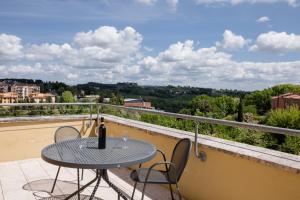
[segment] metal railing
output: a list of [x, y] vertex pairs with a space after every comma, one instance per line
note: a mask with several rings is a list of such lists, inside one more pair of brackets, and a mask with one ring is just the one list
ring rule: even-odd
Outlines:
[[220, 119], [216, 119], [207, 117], [187, 115], [156, 110], [137, 108], [108, 104], [100, 103], [4, 103], [0, 105], [1, 106], [17, 107], [24, 106], [66, 106], [70, 105], [83, 106], [89, 106], [90, 112], [90, 125], [92, 122], [93, 106], [97, 107], [97, 118], [99, 118], [100, 110], [101, 106], [108, 107], [141, 113], [147, 113], [161, 115], [165, 116], [174, 117], [178, 119], [190, 120], [195, 122], [195, 147], [194, 152], [195, 150], [195, 156], [202, 160], [206, 160], [206, 156], [205, 152], [199, 152], [198, 145], [199, 123], [205, 123], [217, 125], [222, 125], [239, 128], [243, 128], [253, 130], [278, 134], [280, 134], [300, 137], [300, 130], [284, 128], [275, 127], [266, 125], [262, 125], [249, 123], [232, 121]]

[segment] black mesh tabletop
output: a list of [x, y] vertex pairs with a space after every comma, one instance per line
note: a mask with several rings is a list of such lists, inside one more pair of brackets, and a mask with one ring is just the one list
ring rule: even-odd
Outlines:
[[[67, 167], [73, 168], [96, 169], [104, 169], [121, 167], [125, 167], [136, 164], [142, 163], [148, 161], [154, 157], [156, 153], [156, 149], [154, 145], [139, 140], [129, 139], [125, 142], [120, 138], [107, 138], [106, 145], [106, 149], [97, 149], [98, 142], [98, 138], [85, 138], [83, 139], [78, 139], [65, 141], [54, 144], [48, 146], [43, 149], [41, 155], [44, 160], [52, 164]], [[125, 145], [128, 148], [124, 148]]]

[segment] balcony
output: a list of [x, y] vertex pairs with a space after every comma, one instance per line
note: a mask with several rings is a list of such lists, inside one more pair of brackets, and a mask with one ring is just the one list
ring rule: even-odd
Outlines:
[[[300, 157], [298, 156], [258, 147], [225, 140], [204, 135], [200, 135], [198, 139], [198, 152], [203, 152], [207, 156], [203, 160], [196, 156], [194, 151], [191, 152], [190, 158], [179, 185], [181, 192], [186, 199], [205, 200], [257, 200], [276, 199], [300, 200]], [[56, 129], [63, 125], [73, 126], [80, 130], [83, 137], [94, 136], [96, 115], [63, 115], [65, 116], [24, 117], [1, 118], [0, 129], [0, 162], [0, 200], [29, 199], [53, 199], [44, 192], [49, 191], [58, 166], [48, 164], [40, 159], [41, 149], [47, 145], [53, 143], [53, 134]], [[129, 137], [146, 141], [153, 144], [158, 148], [163, 150], [169, 159], [174, 146], [178, 139], [186, 137], [194, 140], [194, 133], [179, 130], [109, 115], [104, 115], [109, 136], [116, 137], [121, 136], [123, 129], [130, 133]], [[76, 170], [64, 168], [58, 182], [58, 187], [53, 194], [59, 200], [63, 195], [76, 190]], [[129, 178], [130, 169], [113, 169], [109, 172], [112, 181], [130, 196], [132, 189], [132, 183]], [[147, 199], [170, 199], [169, 191], [162, 186], [152, 186], [147, 188]], [[117, 195], [106, 185], [102, 185], [96, 195], [98, 199], [117, 199]], [[86, 170], [82, 184], [92, 178], [93, 172]], [[148, 166], [152, 163], [160, 160], [158, 155], [154, 160], [143, 165]], [[88, 188], [82, 195], [87, 195], [91, 193], [92, 188]], [[141, 199], [139, 191], [134, 199]], [[281, 130], [287, 132], [291, 130]], [[194, 143], [193, 150], [196, 148]]]

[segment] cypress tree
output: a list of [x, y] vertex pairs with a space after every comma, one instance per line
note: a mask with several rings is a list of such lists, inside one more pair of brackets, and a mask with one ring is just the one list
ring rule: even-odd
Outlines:
[[244, 121], [243, 110], [244, 110], [243, 107], [244, 107], [243, 102], [243, 97], [240, 97], [240, 99], [238, 107], [238, 112], [237, 121], [239, 122], [243, 122]]

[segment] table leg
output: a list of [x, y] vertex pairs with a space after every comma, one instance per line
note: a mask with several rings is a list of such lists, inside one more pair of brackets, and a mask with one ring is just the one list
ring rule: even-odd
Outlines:
[[63, 200], [68, 200], [70, 199], [77, 194], [78, 194], [86, 188], [92, 184], [97, 181], [97, 182], [92, 193], [90, 197], [90, 200], [92, 200], [99, 186], [101, 178], [103, 178], [108, 185], [118, 194], [118, 198], [119, 200], [121, 196], [124, 200], [127, 200], [127, 198], [119, 188], [109, 181], [108, 172], [107, 174], [107, 169], [102, 169], [104, 170], [97, 170], [96, 175], [96, 177], [88, 183], [80, 188], [78, 190], [71, 194]]
[[[80, 174], [79, 176], [80, 172], [78, 167], [77, 172], [77, 186], [78, 192], [80, 189], [80, 180], [79, 178]], [[80, 200], [80, 193], [79, 191], [77, 195], [78, 196], [78, 200]]]
[[106, 169], [100, 171], [103, 171], [100, 173], [104, 176], [102, 176], [103, 178], [112, 189], [116, 191], [115, 192], [118, 194], [118, 198], [119, 200], [120, 196], [125, 200], [127, 200], [127, 198], [119, 188], [109, 181], [109, 179], [108, 174]]
[[101, 174], [99, 174], [98, 170], [96, 176], [96, 177], [86, 184], [80, 188], [76, 191], [71, 194], [64, 199], [64, 200], [68, 200], [70, 199], [77, 194], [78, 194], [86, 188], [92, 184], [96, 181], [100, 179], [101, 179]]
[[[90, 200], [92, 200], [93, 199], [98, 188], [101, 180], [101, 172], [100, 175], [97, 181], [92, 193], [89, 199]], [[97, 172], [98, 174], [98, 171]]]

